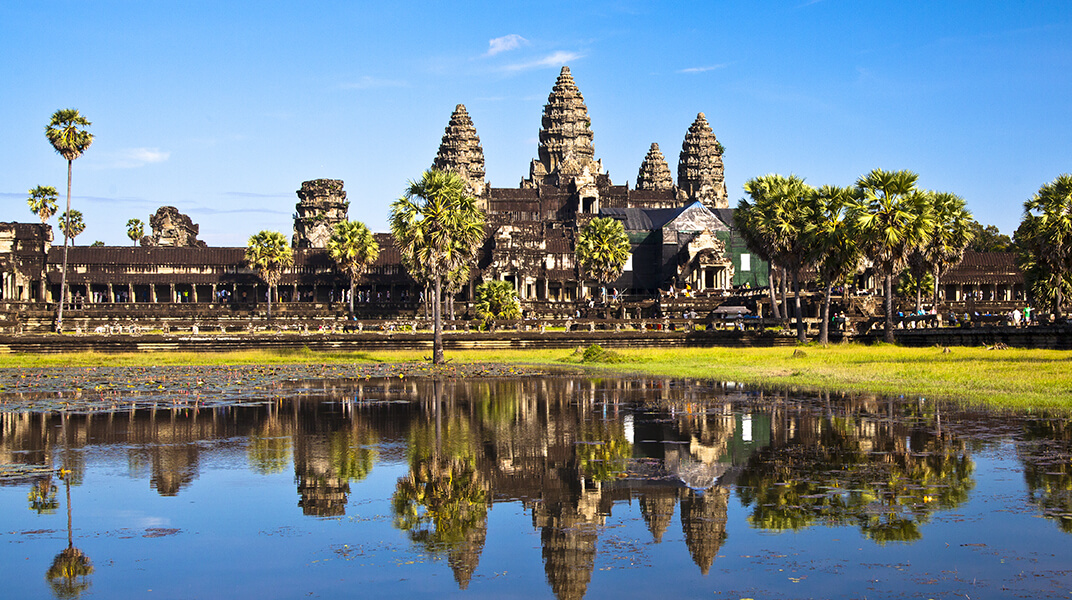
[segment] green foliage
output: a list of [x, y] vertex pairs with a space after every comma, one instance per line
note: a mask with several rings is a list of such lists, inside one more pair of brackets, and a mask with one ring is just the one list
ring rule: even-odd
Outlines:
[[1063, 174], [1044, 186], [1024, 204], [1024, 217], [1016, 233], [1016, 244], [1019, 249], [1019, 262], [1029, 285], [1037, 299], [1052, 301], [1053, 310], [1058, 318], [1062, 317], [1065, 299], [1068, 294], [1069, 281], [1072, 277], [1072, 174]]
[[491, 280], [477, 285], [475, 308], [478, 317], [485, 326], [491, 326], [497, 319], [521, 319], [521, 306], [516, 289], [511, 282], [499, 280]]
[[379, 256], [380, 248], [372, 233], [365, 224], [357, 221], [344, 221], [337, 224], [327, 245], [328, 254], [347, 275], [350, 281], [350, 297], [349, 302], [350, 314], [354, 313], [354, 300], [353, 295], [357, 280]]
[[972, 237], [967, 249], [976, 252], [1006, 252], [1014, 250], [1013, 242], [1010, 236], [1002, 234], [996, 226], [992, 225], [984, 226], [973, 218], [969, 224]]
[[140, 219], [132, 218], [126, 224], [127, 237], [133, 241], [136, 244], [144, 234], [144, 224]]
[[90, 122], [75, 109], [60, 109], [53, 114], [45, 130], [46, 136], [56, 152], [60, 154], [69, 161], [79, 158], [92, 143], [94, 138], [85, 128], [91, 126]]
[[92, 247], [104, 247], [106, 244], [102, 241], [98, 240], [89, 245]]
[[81, 211], [76, 210], [72, 210], [62, 214], [59, 218], [59, 222], [60, 230], [72, 241], [85, 230], [85, 225]]
[[293, 264], [293, 252], [286, 238], [282, 233], [270, 231], [261, 231], [250, 238], [247, 245], [245, 256], [246, 260], [265, 282], [268, 287], [268, 315], [271, 316], [271, 292], [278, 284], [284, 270]]
[[591, 480], [599, 482], [613, 481], [626, 472], [628, 467], [628, 461], [632, 456], [632, 446], [627, 439], [624, 431], [617, 422], [613, 427], [610, 421], [587, 422], [583, 425], [576, 448], [576, 452], [580, 469]]
[[930, 194], [916, 188], [918, 174], [908, 171], [886, 171], [876, 169], [856, 180], [857, 199], [852, 208], [852, 218], [859, 233], [865, 256], [871, 259], [877, 271], [884, 279], [884, 307], [886, 315], [885, 342], [894, 342], [893, 325], [893, 277], [903, 269], [911, 252], [926, 242], [934, 226], [934, 221]]
[[612, 364], [625, 362], [626, 360], [622, 355], [617, 352], [606, 349], [596, 343], [583, 348], [579, 347], [568, 357], [563, 361], [575, 363], [597, 363]]
[[468, 270], [483, 239], [485, 219], [474, 198], [466, 192], [465, 182], [454, 172], [433, 169], [425, 172], [419, 181], [411, 181], [404, 197], [394, 202], [391, 207], [390, 228], [404, 265], [416, 281], [432, 283], [434, 288], [433, 319], [434, 324], [433, 363], [440, 365], [443, 361], [441, 310], [443, 280], [461, 269]]
[[928, 273], [923, 275], [922, 280], [917, 280], [914, 274], [910, 271], [906, 270], [900, 274], [896, 287], [896, 293], [899, 297], [906, 298], [915, 298], [918, 294], [929, 295], [934, 293], [934, 279], [932, 275]]
[[37, 186], [29, 191], [28, 204], [32, 213], [38, 216], [44, 225], [57, 211], [57, 203], [58, 195], [56, 189], [51, 186]]
[[603, 283], [611, 283], [621, 275], [630, 255], [630, 244], [621, 221], [608, 217], [593, 219], [582, 228], [576, 244], [576, 254], [578, 262], [586, 276]]

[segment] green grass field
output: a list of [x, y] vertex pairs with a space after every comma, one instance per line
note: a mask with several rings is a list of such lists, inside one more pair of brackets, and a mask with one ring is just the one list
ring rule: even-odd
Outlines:
[[[833, 345], [828, 347], [815, 346], [759, 348], [629, 349], [616, 350], [584, 360], [580, 354], [565, 350], [447, 351], [447, 359], [456, 362], [556, 365], [577, 364], [596, 370], [674, 377], [710, 379], [803, 390], [824, 390], [949, 399], [1020, 409], [1072, 408], [1072, 352], [1022, 349], [988, 350], [981, 348], [906, 348], [894, 346]], [[12, 367], [196, 365], [401, 362], [424, 361], [430, 352], [342, 352], [324, 353], [303, 350], [290, 352], [254, 351], [218, 354], [170, 353], [111, 354], [5, 355], [2, 365]]]

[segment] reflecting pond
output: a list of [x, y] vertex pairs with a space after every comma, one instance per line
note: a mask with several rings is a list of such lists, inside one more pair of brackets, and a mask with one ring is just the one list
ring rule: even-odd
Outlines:
[[5, 598], [242, 598], [459, 596], [469, 598], [796, 597], [1067, 597], [1072, 589], [1072, 426], [1066, 418], [991, 412], [913, 399], [774, 393], [721, 384], [634, 377], [595, 379], [564, 375], [510, 378], [299, 380], [282, 383], [263, 399], [206, 406], [142, 400], [127, 410], [0, 412], [0, 553]]

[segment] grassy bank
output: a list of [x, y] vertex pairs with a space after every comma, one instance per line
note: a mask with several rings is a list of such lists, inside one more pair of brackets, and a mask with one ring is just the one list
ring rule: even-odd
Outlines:
[[[584, 362], [586, 366], [626, 373], [642, 373], [660, 376], [724, 380], [802, 390], [824, 389], [841, 391], [946, 398], [1018, 408], [1072, 408], [1072, 352], [1039, 350], [964, 348], [906, 348], [891, 346], [834, 345], [829, 347], [763, 348], [630, 349], [614, 351], [620, 362]], [[424, 360], [426, 352], [353, 352], [320, 353], [306, 350], [288, 352], [258, 351], [218, 354], [168, 353], [121, 354], [5, 355], [3, 366], [20, 367], [81, 366], [220, 365], [259, 364], [404, 362]], [[491, 362], [539, 364], [562, 364], [580, 359], [568, 351], [558, 350], [448, 351], [448, 359], [457, 362]]]

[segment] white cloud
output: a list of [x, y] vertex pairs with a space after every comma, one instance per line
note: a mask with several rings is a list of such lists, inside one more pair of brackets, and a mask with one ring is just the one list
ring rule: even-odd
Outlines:
[[718, 64], [709, 66], [687, 68], [679, 70], [678, 73], [682, 73], [686, 74], [707, 72], [709, 71], [718, 70], [726, 67], [726, 64]]
[[403, 87], [407, 85], [404, 81], [396, 80], [379, 79], [369, 76], [363, 76], [357, 82], [351, 83], [346, 83], [341, 85], [341, 89], [353, 89], [358, 90], [384, 88], [399, 87]]
[[[163, 163], [170, 158], [170, 152], [154, 148], [141, 147], [139, 148], [131, 148], [93, 155], [94, 161], [85, 166], [97, 169], [126, 169], [139, 168], [149, 164]], [[87, 157], [92, 156], [87, 153]]]
[[497, 38], [494, 38], [489, 41], [489, 48], [485, 56], [493, 56], [501, 52], [513, 50], [523, 45], [528, 45], [529, 41], [517, 34], [511, 34]]
[[558, 67], [583, 57], [583, 55], [578, 53], [563, 51], [558, 51], [546, 57], [532, 61], [507, 65], [503, 67], [503, 71], [513, 72], [541, 68], [549, 68]]

